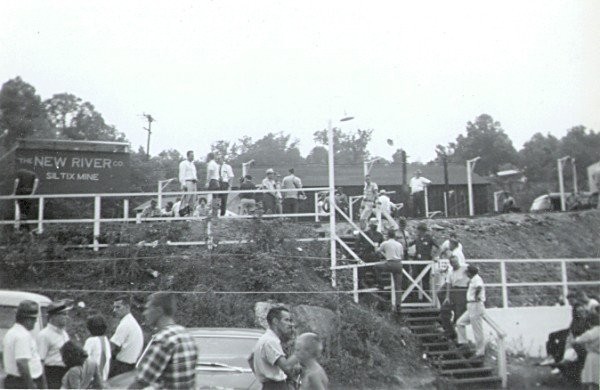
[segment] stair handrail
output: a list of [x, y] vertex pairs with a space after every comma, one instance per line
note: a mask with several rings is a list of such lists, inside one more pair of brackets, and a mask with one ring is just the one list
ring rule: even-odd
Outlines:
[[377, 248], [377, 245], [365, 234], [363, 230], [354, 223], [338, 206], [339, 205], [335, 205], [335, 210], [340, 213], [341, 216], [345, 218], [348, 223], [350, 223], [353, 228], [359, 232], [359, 234], [363, 236], [369, 244], [370, 243], [373, 247]]
[[507, 369], [506, 350], [505, 341], [507, 334], [502, 330], [498, 324], [494, 321], [486, 313], [485, 312], [482, 317], [494, 331], [498, 339], [497, 349], [498, 374], [501, 378], [502, 388], [507, 388]]

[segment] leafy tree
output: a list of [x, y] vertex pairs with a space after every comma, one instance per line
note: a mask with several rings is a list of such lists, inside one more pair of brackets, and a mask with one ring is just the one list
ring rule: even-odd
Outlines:
[[51, 99], [47, 99], [44, 103], [50, 120], [61, 137], [76, 140], [118, 141], [121, 142], [126, 141], [125, 135], [117, 130], [114, 126], [106, 124], [102, 116], [90, 102], [82, 102], [82, 100], [74, 95], [66, 93], [54, 94]]
[[[365, 159], [369, 157], [369, 152], [367, 149], [368, 144], [371, 140], [373, 131], [372, 129], [366, 130], [362, 130], [358, 129], [355, 133], [346, 133], [338, 128], [333, 128], [334, 154], [335, 158], [334, 161], [341, 164], [356, 163], [362, 163]], [[314, 132], [314, 141], [321, 145], [328, 146], [328, 141], [327, 130], [326, 129]]]
[[51, 127], [40, 97], [33, 86], [23, 81], [19, 76], [4, 83], [0, 91], [0, 134], [4, 134], [4, 145], [8, 148], [19, 138], [26, 138], [30, 137], [41, 138], [52, 138]]
[[[600, 160], [600, 134], [592, 130], [588, 130], [583, 126], [576, 126], [571, 128], [561, 140], [560, 145], [560, 157], [569, 155], [576, 160], [576, 168], [580, 186], [584, 186], [587, 182], [587, 167], [592, 164]], [[567, 169], [565, 176], [570, 178], [571, 174]]]
[[536, 133], [530, 140], [525, 143], [519, 153], [519, 161], [525, 175], [530, 181], [543, 182], [550, 182], [556, 180], [556, 159], [559, 158], [560, 141], [555, 137], [550, 134], [546, 136], [540, 133]]
[[478, 156], [482, 157], [477, 163], [475, 167], [475, 172], [482, 175], [487, 175], [495, 173], [501, 165], [508, 163], [516, 163], [518, 159], [517, 153], [511, 141], [502, 128], [500, 122], [496, 121], [488, 114], [481, 114], [472, 122], [468, 122], [466, 128], [467, 132], [466, 136], [461, 134], [457, 137], [456, 142], [451, 142], [446, 148], [438, 144], [438, 151], [443, 151], [447, 153], [449, 162], [464, 164], [468, 160]]
[[253, 143], [249, 137], [240, 140], [241, 144], [239, 148], [240, 153], [233, 163], [237, 164], [254, 159], [257, 165], [288, 165], [293, 166], [304, 162], [297, 145], [300, 141], [296, 139], [292, 141], [290, 135], [285, 135], [281, 133], [269, 133], [262, 138]]
[[315, 146], [309, 153], [306, 158], [306, 162], [312, 164], [327, 164], [328, 162], [328, 151], [325, 147], [321, 146]]

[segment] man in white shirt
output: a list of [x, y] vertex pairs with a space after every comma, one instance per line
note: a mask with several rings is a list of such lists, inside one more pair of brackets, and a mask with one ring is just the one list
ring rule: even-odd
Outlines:
[[19, 303], [16, 313], [16, 322], [6, 333], [3, 340], [3, 366], [6, 376], [4, 383], [4, 388], [8, 389], [39, 388], [47, 388], [46, 378], [45, 378], [41, 360], [36, 343], [31, 332], [38, 318], [39, 307], [35, 301], [25, 300]]
[[[207, 168], [206, 189], [214, 191], [220, 191], [219, 172], [219, 165], [215, 159], [215, 153], [209, 152], [206, 159], [207, 164]], [[216, 194], [207, 194], [207, 202], [211, 208], [213, 217], [217, 217], [220, 209], [220, 197]]]
[[262, 182], [262, 189], [269, 191], [263, 194], [263, 208], [265, 214], [272, 214], [277, 212], [277, 201], [278, 193], [275, 178], [274, 180], [275, 174], [274, 169], [270, 168], [266, 170], [266, 176]]
[[186, 159], [180, 162], [179, 167], [179, 180], [182, 190], [189, 193], [185, 194], [182, 201], [183, 207], [188, 206], [191, 212], [196, 202], [196, 197], [195, 193], [197, 190], [197, 172], [194, 162], [194, 152], [190, 150], [186, 155]]
[[120, 321], [113, 335], [110, 340], [113, 359], [111, 363], [109, 377], [113, 377], [122, 373], [133, 370], [143, 348], [143, 335], [141, 327], [130, 311], [130, 303], [128, 297], [118, 297], [113, 303], [113, 313]]
[[262, 390], [285, 390], [289, 389], [286, 380], [293, 373], [294, 369], [299, 363], [297, 356], [293, 355], [289, 357], [286, 356], [282, 348], [281, 342], [289, 340], [293, 336], [294, 330], [294, 325], [288, 310], [282, 307], [274, 307], [269, 310], [267, 317], [268, 329], [259, 339], [255, 345], [249, 358], [248, 362], [253, 372], [257, 379], [262, 385]]
[[[404, 248], [402, 244], [396, 240], [396, 234], [395, 230], [388, 230], [388, 239], [382, 243], [380, 245], [375, 252], [382, 254], [385, 258], [386, 262], [385, 266], [379, 267], [375, 267], [375, 269], [379, 268], [379, 270], [392, 273], [394, 280], [395, 289], [398, 294], [402, 289], [402, 283], [403, 277], [402, 268], [403, 270], [402, 262], [404, 255]], [[400, 308], [400, 301], [398, 299], [396, 309]], [[379, 279], [380, 275], [375, 275]]]
[[283, 213], [290, 213], [295, 214], [299, 212], [299, 195], [304, 193], [301, 191], [302, 185], [301, 179], [295, 175], [294, 167], [289, 170], [289, 175], [283, 178], [281, 186], [283, 190], [292, 190], [282, 192], [283, 200]]
[[[219, 165], [219, 176], [220, 190], [225, 191], [229, 190], [231, 187], [231, 183], [233, 183], [234, 173], [231, 166], [225, 161], [223, 157], [219, 157], [218, 161]], [[219, 196], [221, 200], [220, 209], [220, 215], [225, 216], [227, 208], [227, 202], [228, 194], [224, 193]]]
[[458, 344], [460, 349], [468, 350], [468, 341], [466, 335], [466, 326], [471, 324], [475, 340], [476, 350], [474, 358], [479, 358], [485, 356], [485, 339], [483, 329], [483, 316], [485, 312], [485, 302], [486, 298], [485, 289], [485, 285], [482, 279], [478, 274], [478, 268], [473, 265], [468, 265], [467, 270], [467, 275], [470, 279], [466, 295], [467, 299], [467, 311], [457, 320], [456, 327], [458, 338]]
[[414, 176], [410, 180], [411, 196], [413, 207], [413, 213], [414, 217], [421, 217], [423, 216], [428, 217], [425, 215], [425, 202], [424, 193], [425, 187], [432, 182], [428, 179], [420, 175], [422, 174], [421, 170], [417, 170]]
[[60, 350], [63, 345], [70, 339], [65, 329], [69, 320], [68, 313], [72, 308], [71, 302], [66, 300], [62, 300], [51, 303], [48, 308], [48, 325], [37, 335], [37, 344], [40, 357], [44, 365], [44, 370], [48, 384], [48, 389], [60, 389], [63, 376], [68, 370], [63, 362]]
[[398, 224], [393, 219], [391, 215], [392, 211], [399, 208], [396, 204], [392, 203], [385, 189], [382, 189], [379, 193], [379, 195], [376, 202], [375, 213], [378, 220], [378, 231], [383, 232], [383, 224], [382, 217], [384, 217], [388, 222], [393, 230], [398, 230], [399, 228]]
[[366, 229], [369, 219], [371, 215], [374, 211], [375, 203], [378, 197], [378, 187], [376, 183], [371, 181], [370, 175], [365, 175], [365, 183], [363, 189], [363, 197], [361, 206], [362, 210], [360, 216], [360, 226], [362, 230]]
[[456, 339], [456, 334], [454, 326], [457, 321], [466, 310], [466, 294], [470, 281], [467, 271], [468, 268], [466, 264], [462, 265], [456, 256], [450, 256], [448, 269], [445, 275], [445, 285], [439, 291], [439, 298], [441, 303], [440, 314], [440, 321], [445, 332], [446, 337], [450, 339]]
[[465, 265], [467, 264], [465, 256], [463, 252], [463, 246], [459, 241], [455, 232], [451, 232], [448, 239], [442, 243], [439, 249], [439, 254], [440, 258], [445, 258], [450, 259], [453, 255], [457, 258], [460, 265]]

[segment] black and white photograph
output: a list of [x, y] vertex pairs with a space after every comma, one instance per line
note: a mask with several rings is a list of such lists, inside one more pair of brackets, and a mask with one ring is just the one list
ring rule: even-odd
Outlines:
[[108, 0], [0, 0], [0, 389], [460, 390], [471, 389], [598, 390], [600, 383], [600, 2], [596, 0], [385, 1], [183, 0], [174, 1]]

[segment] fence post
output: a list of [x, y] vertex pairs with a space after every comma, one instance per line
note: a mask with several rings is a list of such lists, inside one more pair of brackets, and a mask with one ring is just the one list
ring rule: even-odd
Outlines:
[[391, 277], [391, 299], [392, 311], [395, 311], [396, 309], [396, 298], [397, 300], [396, 294], [395, 275], [394, 273], [390, 273]]
[[15, 200], [14, 203], [15, 210], [14, 217], [14, 222], [15, 220], [14, 226], [15, 230], [18, 230], [20, 227], [20, 217], [21, 219], [20, 207], [18, 203], [18, 200]]
[[424, 199], [425, 213], [425, 217], [428, 218], [429, 218], [429, 212], [428, 195], [428, 191], [427, 186], [424, 186]]
[[353, 272], [353, 295], [354, 301], [355, 303], [359, 303], [358, 285], [359, 285], [358, 280], [358, 267], [354, 267], [352, 268]]
[[319, 222], [319, 215], [318, 198], [318, 193], [316, 190], [314, 193], [314, 200], [315, 218], [315, 222]]
[[38, 234], [42, 234], [43, 232], [43, 224], [44, 204], [44, 197], [40, 197], [39, 199], [38, 210], [38, 226], [37, 231], [38, 229]]
[[101, 196], [94, 196], [94, 214], [93, 237], [93, 250], [98, 252], [99, 248], [100, 225], [101, 211]]
[[508, 308], [508, 294], [506, 271], [506, 265], [504, 261], [500, 261], [501, 270], [502, 298], [503, 308]]
[[566, 264], [565, 259], [561, 260], [561, 279], [563, 291], [563, 297], [565, 302], [566, 302], [568, 293], [568, 280]]
[[498, 336], [498, 357], [497, 355], [498, 363], [498, 372], [501, 379], [501, 384], [502, 388], [507, 388], [507, 366], [506, 357], [505, 340], [503, 336]]
[[124, 199], [123, 204], [123, 217], [125, 222], [127, 222], [127, 219], [129, 215], [129, 199]]

